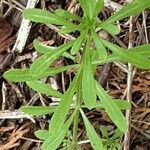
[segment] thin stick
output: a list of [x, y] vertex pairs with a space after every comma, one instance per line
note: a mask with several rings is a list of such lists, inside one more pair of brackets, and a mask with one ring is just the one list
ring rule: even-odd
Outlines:
[[4, 111], [0, 111], [0, 119], [18, 119], [25, 118], [30, 119], [34, 124], [35, 122], [35, 120], [30, 116], [29, 115], [22, 112], [18, 110], [11, 111], [7, 110], [2, 110]]
[[[127, 96], [127, 101], [130, 102], [132, 101], [132, 88], [133, 74], [132, 74], [133, 72], [133, 68], [131, 64], [129, 62], [128, 67], [127, 82], [127, 93], [126, 98]], [[127, 123], [128, 127], [124, 137], [124, 150], [129, 150], [130, 144], [130, 119], [131, 109], [127, 109], [126, 111], [126, 115]], [[133, 34], [132, 36], [133, 32], [132, 33], [133, 29], [133, 25], [132, 21], [133, 19], [131, 15], [129, 22], [130, 20], [129, 33], [129, 43], [128, 48], [132, 48], [133, 46], [133, 40], [132, 42], [133, 38]]]
[[[12, 51], [16, 51], [20, 53], [22, 52], [24, 48], [29, 34], [31, 27], [31, 23], [30, 21], [23, 18], [22, 21], [21, 25], [19, 29], [17, 38], [14, 46], [12, 50]], [[30, 8], [34, 8], [35, 6], [38, 2], [38, 0], [28, 0], [28, 2], [26, 8], [26, 9]]]
[[148, 44], [149, 42], [147, 30], [146, 23], [146, 17], [145, 12], [142, 13], [143, 17], [143, 23], [145, 35], [146, 39], [146, 43]]

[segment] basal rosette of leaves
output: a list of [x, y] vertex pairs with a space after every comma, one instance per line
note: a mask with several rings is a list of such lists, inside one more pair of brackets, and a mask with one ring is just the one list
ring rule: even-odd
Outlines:
[[[94, 109], [104, 109], [117, 128], [117, 132], [125, 133], [127, 126], [127, 122], [121, 110], [128, 109], [130, 108], [130, 104], [125, 101], [112, 99], [98, 82], [94, 79], [94, 73], [97, 65], [101, 65], [110, 62], [122, 61], [123, 62], [130, 63], [134, 66], [143, 69], [150, 69], [150, 44], [147, 44], [128, 49], [122, 48], [98, 36], [99, 30], [104, 30], [113, 36], [121, 32], [116, 23], [116, 22], [130, 16], [133, 16], [150, 7], [150, 0], [135, 0], [124, 7], [105, 21], [98, 20], [98, 15], [104, 7], [104, 3], [103, 0], [78, 0], [83, 11], [83, 17], [78, 16], [65, 10], [59, 9], [52, 13], [45, 10], [37, 9], [28, 9], [23, 12], [22, 16], [27, 19], [31, 20], [32, 22], [57, 25], [60, 33], [65, 34], [73, 33], [77, 31], [80, 33], [79, 37], [74, 40], [69, 41], [58, 47], [48, 46], [43, 44], [35, 38], [33, 44], [35, 48], [42, 55], [33, 62], [30, 68], [24, 69], [14, 69], [6, 71], [3, 75], [4, 79], [16, 82], [25, 82], [29, 87], [38, 92], [49, 96], [61, 98], [61, 100], [58, 106], [48, 106], [44, 107], [40, 106], [22, 106], [20, 110], [31, 115], [42, 115], [51, 113], [53, 114], [50, 122], [48, 130], [39, 130], [34, 133], [39, 139], [43, 140], [42, 149], [45, 150], [56, 150], [62, 142], [69, 130], [69, 128], [73, 123], [73, 133], [71, 149], [77, 149], [77, 133], [79, 117], [80, 113], [84, 122], [88, 137], [94, 150], [103, 150], [105, 146], [103, 141], [94, 128], [84, 113], [83, 108]], [[50, 86], [40, 80], [46, 77], [53, 76], [61, 72], [68, 70], [73, 68], [77, 68], [77, 72], [73, 80], [65, 93], [61, 93], [55, 90]], [[74, 60], [74, 65], [70, 65], [62, 67], [51, 67], [52, 63], [61, 56]], [[71, 110], [72, 114], [68, 116], [70, 110], [70, 106], [73, 101], [74, 95], [76, 98], [74, 109]], [[78, 60], [77, 58], [77, 54], [82, 47], [82, 58]], [[111, 50], [111, 54], [107, 52]]]

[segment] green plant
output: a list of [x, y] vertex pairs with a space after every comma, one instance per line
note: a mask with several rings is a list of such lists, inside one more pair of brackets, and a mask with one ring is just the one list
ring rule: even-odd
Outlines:
[[[36, 50], [41, 53], [41, 56], [35, 60], [29, 69], [16, 69], [10, 70], [4, 73], [3, 78], [16, 82], [26, 82], [27, 85], [37, 92], [51, 96], [61, 98], [60, 104], [57, 106], [49, 106], [45, 107], [39, 106], [23, 106], [20, 110], [31, 115], [42, 115], [50, 113], [53, 113], [48, 130], [39, 130], [34, 133], [40, 139], [44, 141], [42, 145], [42, 150], [53, 150], [57, 149], [65, 137], [71, 124], [73, 124], [73, 133], [71, 147], [70, 149], [74, 150], [77, 149], [77, 133], [80, 113], [83, 119], [89, 140], [94, 150], [103, 150], [105, 146], [102, 141], [103, 141], [97, 133], [83, 111], [84, 108], [91, 109], [104, 109], [116, 126], [118, 132], [124, 133], [127, 128], [126, 120], [121, 110], [130, 108], [130, 104], [122, 100], [113, 100], [95, 79], [94, 76], [97, 65], [99, 65], [111, 62], [121, 61], [130, 63], [139, 68], [146, 69], [150, 69], [150, 64], [149, 53], [150, 45], [148, 44], [132, 48], [127, 50], [99, 37], [97, 31], [104, 30], [113, 35], [118, 34], [120, 31], [116, 25], [116, 21], [123, 19], [132, 15], [136, 15], [150, 6], [150, 0], [145, 1], [143, 0], [135, 0], [123, 8], [105, 21], [98, 20], [98, 15], [103, 7], [103, 0], [79, 0], [82, 9], [84, 14], [82, 18], [65, 10], [59, 9], [52, 13], [44, 10], [36, 9], [28, 9], [23, 12], [23, 17], [34, 22], [58, 25], [60, 29], [59, 32], [64, 34], [77, 31], [80, 33], [79, 37], [64, 44], [58, 47], [46, 46], [36, 39], [33, 43]], [[77, 72], [73, 80], [65, 93], [61, 93], [53, 89], [53, 88], [42, 82], [43, 77], [53, 76], [58, 73], [68, 70], [73, 68], [77, 68]], [[76, 64], [57, 68], [51, 67], [52, 62], [61, 56], [71, 58]], [[82, 46], [83, 44], [82, 59], [77, 58], [77, 54]], [[71, 103], [74, 103], [74, 107], [70, 109]], [[74, 94], [77, 100], [72, 101]], [[111, 54], [108, 53], [108, 48]], [[120, 137], [123, 134], [119, 134]], [[108, 135], [107, 140], [108, 142]]]

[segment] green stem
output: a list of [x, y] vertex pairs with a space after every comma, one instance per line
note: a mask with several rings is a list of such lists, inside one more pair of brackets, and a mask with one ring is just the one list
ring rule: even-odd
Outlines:
[[73, 137], [71, 147], [72, 150], [77, 150], [77, 143], [78, 129], [79, 119], [80, 111], [82, 96], [81, 90], [82, 84], [82, 70], [81, 73], [79, 77], [78, 84], [79, 82], [77, 90], [77, 96], [76, 107], [77, 111], [74, 119], [73, 130]]

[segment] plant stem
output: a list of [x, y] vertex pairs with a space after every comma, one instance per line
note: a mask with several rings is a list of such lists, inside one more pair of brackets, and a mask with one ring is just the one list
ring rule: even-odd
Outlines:
[[77, 96], [76, 107], [77, 111], [74, 119], [73, 132], [73, 137], [71, 146], [72, 150], [76, 150], [77, 148], [77, 142], [78, 128], [79, 119], [80, 111], [81, 103], [82, 95], [81, 91], [82, 83], [82, 70], [81, 73], [80, 73], [78, 82], [79, 84], [78, 85], [77, 92]]

